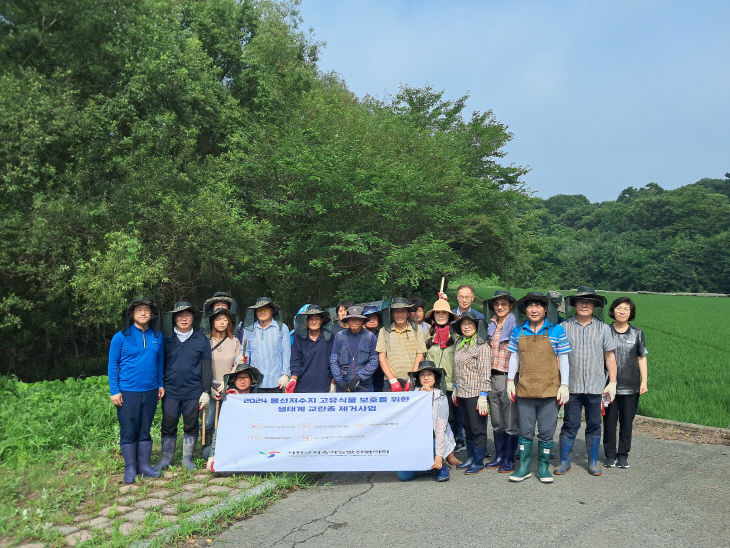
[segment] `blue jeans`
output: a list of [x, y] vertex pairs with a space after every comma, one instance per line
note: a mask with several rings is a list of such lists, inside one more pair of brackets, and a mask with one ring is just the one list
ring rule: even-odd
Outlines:
[[566, 437], [570, 439], [575, 439], [580, 428], [582, 411], [584, 408], [586, 421], [585, 436], [586, 440], [593, 437], [600, 437], [602, 417], [601, 412], [601, 394], [570, 393], [570, 398], [564, 409], [564, 420], [560, 435], [562, 437]]
[[120, 426], [120, 445], [135, 443], [139, 441], [151, 441], [150, 430], [153, 419], [156, 411], [158, 398], [158, 388], [152, 390], [141, 392], [136, 392], [122, 391], [123, 405], [117, 408], [118, 419]]

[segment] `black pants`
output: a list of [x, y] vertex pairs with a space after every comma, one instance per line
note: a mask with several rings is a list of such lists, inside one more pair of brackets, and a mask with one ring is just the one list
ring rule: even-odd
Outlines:
[[199, 399], [183, 400], [175, 399], [164, 395], [162, 402], [162, 409], [163, 413], [162, 418], [161, 431], [163, 436], [176, 436], [178, 423], [180, 417], [182, 414], [183, 420], [184, 433], [197, 436], [198, 432], [198, 411]]
[[452, 399], [453, 391], [446, 391], [449, 408], [449, 416], [448, 421], [455, 438], [455, 440], [463, 442], [464, 440], [464, 433], [460, 421], [458, 409], [454, 404]]
[[478, 397], [464, 398], [458, 397], [458, 408], [462, 424], [465, 431], [465, 436], [467, 440], [471, 440], [474, 446], [486, 448], [487, 444], [488, 420], [488, 415], [480, 416], [476, 408]]
[[[637, 411], [639, 399], [639, 393], [627, 395], [617, 395], [615, 399], [608, 407], [603, 418], [604, 432], [603, 442], [605, 455], [607, 459], [611, 460], [619, 456], [627, 456], [630, 452], [632, 436], [632, 429], [633, 421]], [[620, 427], [617, 451], [616, 438], [617, 422], [620, 422]]]

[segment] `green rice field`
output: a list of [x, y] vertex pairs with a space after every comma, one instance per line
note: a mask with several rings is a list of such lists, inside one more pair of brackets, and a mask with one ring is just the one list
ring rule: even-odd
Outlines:
[[[639, 294], [598, 291], [607, 297], [609, 305], [616, 297], [629, 296], [637, 305], [637, 315], [632, 324], [644, 330], [648, 347], [648, 392], [640, 397], [639, 410], [641, 415], [722, 428], [730, 428], [730, 331], [726, 322], [730, 319], [730, 298]], [[518, 299], [527, 293], [528, 289], [498, 288], [466, 281], [475, 287], [478, 299], [490, 299], [495, 289], [508, 289]], [[449, 293], [451, 303], [456, 306], [455, 293], [459, 282], [451, 282]], [[575, 292], [570, 290], [560, 290], [565, 297]], [[606, 313], [606, 322], [610, 321]]]

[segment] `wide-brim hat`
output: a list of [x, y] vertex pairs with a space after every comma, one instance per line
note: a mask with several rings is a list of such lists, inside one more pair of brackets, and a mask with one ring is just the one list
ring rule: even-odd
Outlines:
[[567, 297], [568, 304], [575, 307], [575, 303], [579, 300], [584, 300], [592, 302], [595, 306], [604, 307], [607, 301], [605, 297], [597, 294], [594, 288], [584, 286], [577, 289], [576, 294]]
[[315, 315], [319, 315], [323, 317], [323, 322], [329, 322], [331, 318], [329, 312], [324, 309], [320, 306], [315, 304], [308, 304], [305, 309], [300, 311], [297, 315], [302, 315], [306, 316]]
[[374, 305], [367, 305], [363, 307], [362, 314], [367, 317], [374, 314], [378, 316], [381, 321], [382, 321], [382, 313], [378, 306]]
[[486, 301], [488, 306], [492, 309], [494, 308], [494, 302], [499, 299], [505, 299], [512, 303], [513, 307], [517, 304], [517, 300], [513, 297], [509, 291], [505, 290], [496, 290], [491, 298]]
[[217, 308], [211, 312], [210, 316], [211, 322], [217, 315], [222, 314], [226, 315], [230, 320], [232, 323], [234, 320], [235, 316], [233, 312], [229, 309], [221, 307]]
[[531, 302], [538, 302], [544, 305], [546, 311], [549, 305], [549, 300], [547, 296], [543, 293], [539, 292], [528, 292], [527, 294], [517, 301], [517, 305], [520, 311], [524, 312], [528, 303]]
[[458, 318], [456, 314], [453, 313], [449, 305], [448, 301], [442, 299], [438, 299], [434, 304], [432, 309], [426, 313], [424, 317], [427, 322], [431, 323], [434, 312], [449, 312], [449, 323], [452, 322]]
[[126, 308], [130, 313], [136, 306], [141, 305], [145, 305], [149, 306], [155, 313], [156, 306], [150, 297], [143, 296], [138, 296], [133, 298]]
[[258, 297], [255, 304], [248, 307], [250, 309], [255, 309], [262, 308], [268, 306], [275, 310], [277, 308], [272, 298], [268, 297]]
[[421, 386], [419, 377], [421, 372], [427, 370], [433, 372], [435, 376], [435, 381], [434, 386], [438, 387], [446, 372], [443, 368], [437, 367], [433, 361], [428, 360], [424, 360], [419, 363], [417, 370], [408, 372], [408, 374], [416, 388]]
[[192, 303], [186, 301], [176, 302], [173, 309], [168, 312], [170, 314], [174, 316], [176, 314], [188, 310], [192, 312], [195, 316], [197, 313], [197, 311]]
[[472, 310], [468, 310], [451, 323], [454, 329], [462, 336], [461, 327], [462, 322], [466, 319], [470, 320], [476, 324], [478, 330], [481, 320], [477, 317], [475, 312]]
[[389, 308], [392, 309], [409, 309], [409, 310], [413, 308], [413, 306], [409, 300], [405, 298], [401, 297], [394, 297], [391, 301]]
[[223, 378], [223, 385], [224, 389], [228, 389], [232, 378], [234, 378], [238, 374], [244, 372], [249, 374], [252, 382], [252, 386], [259, 386], [263, 381], [263, 374], [255, 367], [240, 363], [232, 373], [225, 374]]
[[367, 317], [363, 313], [363, 307], [359, 306], [352, 306], [347, 309], [347, 315], [341, 320], [346, 323], [348, 320], [353, 318], [367, 320]]
[[559, 291], [555, 290], [550, 290], [545, 294], [548, 298], [557, 308], [558, 312], [565, 312], [565, 300], [563, 296]]

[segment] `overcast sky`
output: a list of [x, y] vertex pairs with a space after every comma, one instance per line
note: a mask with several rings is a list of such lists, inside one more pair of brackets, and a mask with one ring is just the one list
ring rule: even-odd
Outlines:
[[671, 189], [706, 177], [721, 178], [730, 170], [730, 0], [622, 1], [363, 0], [302, 0], [303, 29], [313, 28], [315, 40], [327, 42], [320, 55], [320, 69], [339, 73], [358, 96], [396, 94], [401, 84], [444, 89], [449, 100], [470, 93], [469, 110], [490, 111], [514, 133], [505, 162], [532, 168], [524, 181], [542, 198], [562, 193], [586, 195], [591, 201], [613, 200], [628, 186], [640, 187], [652, 181]]

